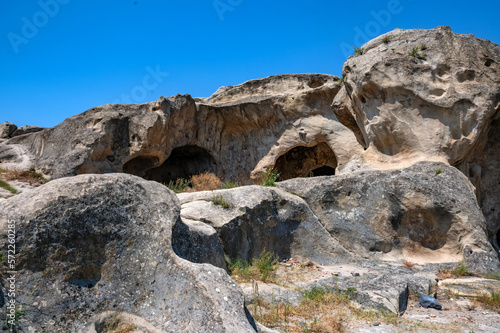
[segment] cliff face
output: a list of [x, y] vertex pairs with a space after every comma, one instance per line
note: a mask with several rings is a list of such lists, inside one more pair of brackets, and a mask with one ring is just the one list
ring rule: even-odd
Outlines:
[[307, 163], [296, 166], [293, 171], [284, 166], [283, 174], [291, 177], [307, 175], [311, 170], [328, 165], [333, 171], [347, 162], [352, 154], [362, 149], [355, 143], [354, 135], [337, 120], [330, 107], [331, 102], [340, 88], [336, 76], [318, 74], [282, 75], [247, 82], [238, 86], [221, 88], [212, 97], [194, 100], [189, 95], [161, 98], [155, 102], [138, 105], [105, 105], [91, 109], [79, 115], [69, 118], [56, 127], [28, 136], [24, 136], [10, 140], [9, 144], [19, 144], [27, 148], [34, 164], [46, 174], [54, 178], [87, 173], [124, 172], [163, 182], [184, 178], [208, 170], [226, 179], [249, 182], [251, 173], [258, 175], [264, 168], [273, 166], [279, 156], [297, 147], [305, 147], [313, 152]]

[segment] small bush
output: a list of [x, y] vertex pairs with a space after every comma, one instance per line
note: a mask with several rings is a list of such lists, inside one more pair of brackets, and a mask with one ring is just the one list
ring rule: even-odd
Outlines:
[[222, 195], [218, 195], [214, 197], [211, 202], [215, 205], [218, 205], [225, 209], [228, 209], [230, 206], [229, 202], [225, 200], [223, 196]]
[[423, 43], [420, 47], [421, 50], [423, 51], [427, 50], [428, 47], [424, 44]]
[[338, 82], [338, 85], [341, 87], [344, 83], [344, 78], [340, 78]]
[[459, 262], [456, 267], [449, 272], [455, 276], [470, 276], [471, 274], [471, 273], [468, 267], [464, 262]]
[[221, 179], [214, 174], [208, 172], [204, 172], [204, 173], [197, 175], [192, 176], [190, 180], [194, 191], [199, 191], [214, 190], [219, 189], [223, 186], [222, 185]]
[[236, 275], [240, 277], [244, 280], [248, 280], [251, 278], [252, 274], [251, 265], [247, 262], [241, 260], [238, 260], [234, 261], [230, 261], [228, 265], [228, 269], [231, 274], [231, 276], [235, 276]]
[[354, 49], [354, 54], [355, 56], [359, 56], [364, 54], [364, 49], [361, 47], [357, 48], [359, 47], [353, 47]]
[[315, 302], [320, 302], [325, 300], [325, 296], [326, 294], [325, 290], [319, 287], [315, 286], [312, 287], [312, 288], [303, 292], [304, 299], [305, 298]]
[[407, 55], [418, 58], [419, 59], [423, 59], [425, 58], [423, 54], [418, 51], [419, 47], [417, 46], [412, 49], [412, 51]]
[[391, 37], [387, 36], [382, 40], [384, 42], [382, 43], [388, 44], [390, 42], [390, 38]]
[[237, 182], [229, 181], [225, 181], [223, 184], [222, 188], [225, 189], [229, 189], [238, 187], [241, 185]]
[[169, 189], [176, 193], [180, 193], [185, 191], [191, 184], [190, 181], [186, 180], [182, 178], [180, 178], [175, 181], [171, 181], [167, 184], [166, 185]]
[[435, 176], [437, 176], [437, 175], [442, 173], [444, 171], [440, 168], [438, 168], [435, 172]]
[[13, 194], [17, 194], [18, 192], [15, 188], [11, 187], [8, 183], [2, 180], [0, 180], [0, 188], [2, 188], [8, 191]]
[[272, 169], [266, 171], [263, 176], [262, 181], [260, 185], [263, 186], [275, 186], [275, 183], [278, 179], [280, 175], [279, 174], [277, 171], [277, 170]]
[[278, 263], [278, 258], [273, 254], [264, 250], [259, 257], [252, 260], [252, 265], [258, 268], [261, 274], [262, 274], [261, 279], [264, 283], [265, 282], [269, 274], [270, 273], [275, 271], [277, 267], [276, 267]]

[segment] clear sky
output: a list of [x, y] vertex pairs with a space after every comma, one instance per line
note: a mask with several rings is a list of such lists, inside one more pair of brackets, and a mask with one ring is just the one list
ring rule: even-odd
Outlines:
[[165, 96], [188, 93], [195, 97], [209, 96], [221, 86], [238, 84], [250, 79], [265, 77], [273, 74], [314, 72], [340, 75], [343, 62], [352, 52], [352, 48], [395, 28], [433, 28], [440, 25], [449, 25], [455, 32], [475, 35], [500, 44], [499, 1], [377, 0], [352, 1], [318, 0], [179, 0], [0, 0], [0, 122], [9, 121], [19, 125], [54, 126], [68, 117], [82, 112], [94, 106], [110, 103], [143, 103]]

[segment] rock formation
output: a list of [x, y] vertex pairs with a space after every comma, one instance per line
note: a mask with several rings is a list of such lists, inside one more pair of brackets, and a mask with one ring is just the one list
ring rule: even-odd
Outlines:
[[[111, 175], [86, 175], [53, 181], [27, 194], [22, 194], [0, 203], [0, 229], [2, 242], [7, 243], [9, 230], [16, 229], [16, 286], [19, 291], [16, 300], [25, 310], [26, 331], [43, 332], [75, 332], [104, 331], [98, 326], [114, 315], [149, 329], [154, 328], [151, 332], [255, 332], [245, 313], [242, 291], [222, 269], [206, 264], [193, 264], [177, 257], [171, 247], [172, 229], [179, 217], [179, 201], [166, 187], [155, 182], [149, 182], [135, 176], [115, 174]], [[6, 284], [2, 283], [1, 301], [8, 292]], [[11, 276], [2, 269], [2, 281]]]
[[[500, 47], [492, 42], [452, 32], [447, 26], [430, 30], [394, 30], [367, 43], [343, 66], [343, 80], [327, 74], [296, 74], [278, 75], [221, 88], [207, 99], [178, 95], [143, 104], [106, 104], [73, 116], [53, 128], [19, 128], [9, 123], [0, 124], [0, 180], [5, 169], [33, 167], [53, 180], [49, 183], [0, 202], [0, 231], [3, 244], [7, 244], [10, 221], [16, 221], [20, 301], [27, 306], [27, 330], [100, 332], [110, 319], [134, 323], [136, 329], [153, 332], [240, 332], [265, 331], [246, 311], [242, 291], [227, 274], [227, 260], [251, 260], [267, 249], [282, 259], [297, 258], [325, 265], [359, 265], [366, 275], [324, 277], [318, 285], [327, 288], [360, 289], [353, 297], [360, 303], [397, 312], [407, 306], [408, 288], [426, 293], [435, 283], [433, 273], [439, 266], [462, 261], [476, 274], [500, 270], [500, 177]], [[208, 171], [221, 178], [245, 184], [258, 183], [271, 168], [280, 172], [277, 187], [243, 186], [237, 188], [175, 195], [162, 184]], [[400, 264], [404, 259], [420, 265], [425, 275], [415, 276]], [[8, 272], [3, 265], [0, 305], [5, 306]]]
[[[158, 101], [139, 105], [110, 104], [94, 108], [66, 120], [57, 126], [32, 135], [10, 139], [9, 146], [21, 146], [27, 150], [33, 164], [45, 174], [54, 178], [89, 173], [125, 172], [161, 182], [185, 178], [203, 171], [210, 171], [227, 179], [249, 182], [251, 172], [253, 178], [258, 178], [266, 168], [272, 168], [280, 156], [295, 153], [294, 149], [302, 149], [304, 161], [294, 165], [292, 171], [284, 162], [281, 172], [289, 177], [304, 176], [311, 171], [324, 167], [332, 174], [349, 160], [350, 156], [361, 150], [352, 133], [337, 120], [330, 107], [331, 102], [340, 88], [337, 77], [323, 74], [305, 74], [301, 75], [280, 75], [258, 80], [253, 80], [234, 87], [223, 87], [209, 98], [194, 100], [188, 95], [165, 98], [161, 97]], [[5, 159], [5, 155], [0, 153], [0, 160]]]

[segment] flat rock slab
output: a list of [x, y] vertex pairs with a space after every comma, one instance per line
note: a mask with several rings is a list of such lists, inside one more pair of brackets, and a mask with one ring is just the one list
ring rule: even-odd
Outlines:
[[467, 277], [469, 278], [447, 279], [439, 281], [439, 286], [441, 289], [448, 290], [454, 294], [463, 297], [475, 297], [483, 295], [491, 296], [492, 293], [500, 293], [500, 281], [491, 279], [487, 279], [476, 277]]

